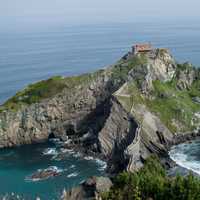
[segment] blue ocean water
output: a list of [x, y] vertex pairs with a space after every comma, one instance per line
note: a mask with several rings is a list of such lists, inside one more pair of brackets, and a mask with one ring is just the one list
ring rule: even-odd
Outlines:
[[[150, 42], [157, 47], [165, 47], [170, 49], [179, 62], [189, 61], [198, 66], [200, 65], [200, 23], [188, 22], [177, 23], [173, 22], [157, 23], [141, 23], [137, 23], [75, 26], [64, 25], [39, 28], [35, 27], [27, 29], [24, 28], [11, 31], [0, 29], [0, 103], [2, 103], [28, 84], [56, 75], [62, 75], [69, 76], [94, 71], [100, 68], [113, 63], [130, 50], [131, 46], [135, 43], [142, 42]], [[28, 146], [15, 149], [5, 150], [0, 150], [0, 179], [5, 181], [0, 181], [0, 194], [13, 192], [21, 194], [22, 193], [31, 198], [37, 195], [41, 196], [45, 199], [51, 200], [57, 196], [64, 187], [69, 188], [80, 183], [84, 179], [92, 175], [99, 175], [103, 174], [102, 165], [93, 160], [87, 160], [75, 156], [69, 153], [64, 159], [54, 159], [56, 155], [43, 155], [47, 148], [56, 148], [49, 144], [42, 144], [44, 145]], [[37, 182], [26, 181], [26, 177], [39, 169], [45, 169], [51, 166], [58, 167], [62, 172], [60, 176]]]
[[55, 75], [66, 75], [66, 76], [93, 71], [97, 69], [113, 63], [129, 50], [132, 45], [137, 42], [150, 42], [157, 47], [166, 47], [170, 49], [178, 61], [190, 61], [196, 65], [200, 65], [200, 23], [189, 22], [175, 23], [143, 23], [121, 24], [94, 25], [82, 26], [55, 26], [43, 28], [21, 29], [10, 31], [0, 30], [0, 102], [4, 102], [8, 98], [16, 93], [20, 89], [24, 88], [28, 84]]

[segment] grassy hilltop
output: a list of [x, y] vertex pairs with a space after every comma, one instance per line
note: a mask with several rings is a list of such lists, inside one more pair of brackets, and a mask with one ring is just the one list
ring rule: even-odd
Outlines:
[[[58, 76], [29, 85], [24, 90], [20, 91], [14, 96], [7, 100], [4, 104], [0, 106], [0, 112], [7, 111], [15, 112], [24, 107], [52, 98], [56, 95], [61, 93], [64, 90], [70, 93], [76, 92], [76, 89], [82, 86], [88, 86], [99, 79], [101, 77], [107, 77], [112, 84], [117, 86], [116, 88], [125, 83], [127, 85], [121, 91], [122, 94], [116, 95], [118, 99], [126, 109], [134, 115], [138, 106], [144, 105], [148, 110], [158, 116], [163, 123], [168, 127], [170, 131], [174, 133], [179, 132], [187, 132], [195, 129], [199, 123], [198, 112], [200, 112], [200, 103], [193, 100], [196, 98], [200, 98], [200, 70], [187, 63], [183, 64], [175, 64], [173, 77], [168, 80], [161, 80], [154, 76], [151, 81], [151, 88], [147, 88], [148, 91], [144, 92], [142, 88], [149, 73], [154, 70], [154, 66], [159, 65], [154, 63], [152, 60], [160, 60], [164, 62], [169, 53], [166, 49], [158, 49], [154, 58], [149, 58], [149, 55], [145, 53], [141, 53], [134, 56], [130, 55], [127, 55], [120, 60], [115, 64], [106, 69], [103, 69], [93, 73], [84, 74], [79, 76], [65, 77]], [[130, 79], [130, 72], [135, 70], [136, 76]], [[169, 60], [164, 64], [168, 65], [168, 62], [173, 62], [173, 60]], [[149, 64], [152, 69], [146, 69]], [[194, 79], [188, 83], [188, 78]]]

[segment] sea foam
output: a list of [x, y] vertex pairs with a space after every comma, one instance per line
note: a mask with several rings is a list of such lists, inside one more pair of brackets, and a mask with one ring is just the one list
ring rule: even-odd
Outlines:
[[68, 175], [67, 174], [67, 178], [77, 177], [79, 174], [78, 172], [74, 172]]
[[57, 150], [55, 149], [57, 148], [48, 148], [43, 151], [43, 155], [53, 155], [54, 156], [58, 154]]
[[199, 156], [200, 142], [198, 141], [194, 142], [181, 144], [173, 147], [172, 147], [169, 153], [170, 158], [174, 161], [179, 165], [182, 167], [192, 171], [200, 175], [200, 158]]

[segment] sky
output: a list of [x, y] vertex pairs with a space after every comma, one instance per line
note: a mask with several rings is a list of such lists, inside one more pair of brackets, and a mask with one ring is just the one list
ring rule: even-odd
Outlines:
[[30, 25], [36, 23], [36, 24], [51, 23], [57, 23], [76, 24], [95, 23], [99, 22], [103, 23], [110, 22], [125, 22], [138, 21], [159, 20], [164, 20], [168, 19], [173, 20], [195, 18], [197, 19], [200, 18], [200, 11], [199, 13], [200, 1], [198, 0], [0, 0], [0, 26], [12, 24], [14, 25], [26, 23]]

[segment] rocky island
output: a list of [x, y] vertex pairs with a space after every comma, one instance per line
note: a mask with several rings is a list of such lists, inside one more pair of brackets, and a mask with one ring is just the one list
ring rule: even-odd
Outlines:
[[[200, 131], [200, 70], [189, 63], [180, 64], [176, 62], [168, 49], [151, 49], [147, 51], [130, 52], [124, 56], [116, 63], [104, 69], [99, 70], [93, 73], [70, 77], [55, 77], [30, 85], [5, 102], [0, 108], [0, 148], [14, 147], [26, 144], [40, 143], [46, 141], [50, 138], [58, 138], [66, 143], [65, 148], [71, 147], [87, 155], [91, 155], [95, 157], [99, 157], [107, 162], [107, 172], [114, 175], [124, 171], [134, 172], [139, 170], [151, 155], [156, 155], [162, 159], [165, 166], [170, 166], [170, 160], [168, 154], [169, 147], [175, 144], [180, 143], [199, 136]], [[69, 194], [65, 194], [66, 199], [70, 199]], [[93, 178], [91, 182], [95, 182]]]

